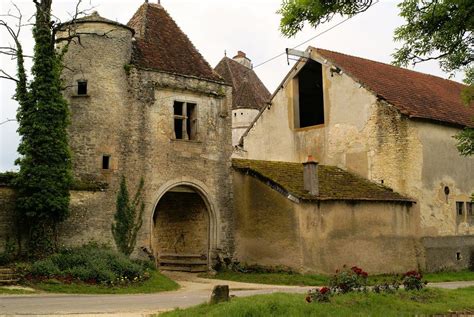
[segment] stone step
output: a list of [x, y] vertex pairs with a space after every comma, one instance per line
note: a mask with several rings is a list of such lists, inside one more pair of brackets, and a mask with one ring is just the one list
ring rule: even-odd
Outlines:
[[0, 285], [10, 284], [14, 284], [20, 281], [21, 280], [17, 278], [11, 279], [4, 279], [0, 278]]
[[208, 264], [206, 260], [196, 259], [197, 258], [192, 258], [190, 259], [160, 259], [159, 262], [160, 265], [166, 264], [177, 265], [206, 265]]
[[15, 273], [15, 271], [11, 268], [4, 267], [0, 267], [0, 274], [3, 273], [11, 273], [9, 272]]
[[207, 256], [203, 254], [189, 254], [185, 253], [175, 254], [164, 253], [159, 255], [159, 259], [174, 259], [191, 258], [195, 258], [205, 260], [207, 259]]
[[163, 271], [172, 271], [191, 272], [207, 272], [208, 270], [207, 265], [195, 266], [173, 266], [169, 265], [171, 266], [160, 266], [159, 269]]

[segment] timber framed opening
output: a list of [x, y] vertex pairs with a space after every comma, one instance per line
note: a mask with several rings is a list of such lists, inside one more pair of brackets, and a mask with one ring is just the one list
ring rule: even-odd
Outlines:
[[294, 79], [294, 116], [295, 120], [294, 124], [295, 128], [302, 128], [320, 125], [324, 124], [324, 101], [323, 88], [322, 65], [315, 61], [310, 59], [302, 68]]

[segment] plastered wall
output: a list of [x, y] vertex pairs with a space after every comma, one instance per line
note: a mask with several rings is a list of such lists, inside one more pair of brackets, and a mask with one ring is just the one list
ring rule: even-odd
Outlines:
[[234, 172], [234, 189], [236, 204], [236, 231], [235, 238], [236, 250], [235, 257], [243, 263], [271, 266], [285, 266], [301, 272], [323, 273], [330, 274], [344, 265], [358, 265], [372, 273], [398, 273], [423, 266], [419, 241], [416, 235], [419, 217], [410, 205], [386, 202], [352, 202], [322, 201], [318, 203], [294, 203], [259, 180], [239, 172]]

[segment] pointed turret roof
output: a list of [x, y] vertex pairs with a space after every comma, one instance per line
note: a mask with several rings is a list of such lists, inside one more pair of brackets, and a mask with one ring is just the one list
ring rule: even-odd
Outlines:
[[135, 30], [135, 40], [134, 51], [132, 60], [133, 64], [144, 68], [151, 69], [222, 82], [222, 78], [215, 72], [182, 31], [171, 17], [162, 6], [158, 4], [144, 3], [137, 11], [127, 25]]
[[242, 108], [261, 109], [270, 99], [271, 95], [254, 71], [238, 62], [227, 57], [224, 57], [215, 68], [216, 72], [225, 79], [227, 83], [232, 85], [233, 89], [233, 109]]

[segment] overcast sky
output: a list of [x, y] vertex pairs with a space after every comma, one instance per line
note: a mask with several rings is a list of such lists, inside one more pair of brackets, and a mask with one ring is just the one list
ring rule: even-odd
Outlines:
[[[308, 26], [294, 38], [287, 39], [279, 34], [279, 17], [277, 12], [281, 0], [160, 0], [163, 6], [187, 35], [213, 68], [223, 56], [225, 51], [230, 58], [239, 50], [245, 51], [254, 64], [257, 65], [283, 52], [286, 47], [293, 47], [309, 39], [343, 20], [339, 18], [314, 30]], [[388, 63], [392, 60], [391, 55], [400, 44], [393, 42], [393, 30], [404, 22], [398, 15], [397, 1], [382, 0], [366, 12], [353, 18], [298, 48], [303, 50], [309, 45], [336, 51]], [[128, 21], [143, 1], [107, 0], [83, 0], [83, 8], [94, 6], [101, 16], [124, 23]], [[19, 138], [16, 132], [17, 126], [16, 122], [0, 124], [0, 171], [17, 169], [14, 165]], [[290, 69], [285, 55], [254, 69], [271, 93]], [[17, 105], [11, 98], [15, 91], [13, 82], [0, 80], [0, 123], [8, 119], [15, 118]], [[68, 12], [74, 11], [76, 1], [68, 0], [54, 0], [53, 7], [54, 14], [63, 20], [67, 20]], [[440, 70], [436, 62], [417, 65], [415, 70], [447, 78], [447, 75]], [[15, 0], [27, 19], [34, 13], [33, 0]], [[0, 68], [15, 74], [15, 62], [4, 56], [0, 56]], [[24, 29], [22, 33], [22, 41], [27, 52], [31, 53], [33, 43], [30, 30]], [[11, 1], [0, 0], [0, 13], [3, 14], [12, 8]], [[0, 47], [12, 42], [2, 30], [0, 34]], [[455, 78], [460, 81], [463, 77], [459, 75]], [[158, 0], [148, 0], [153, 3]]]

